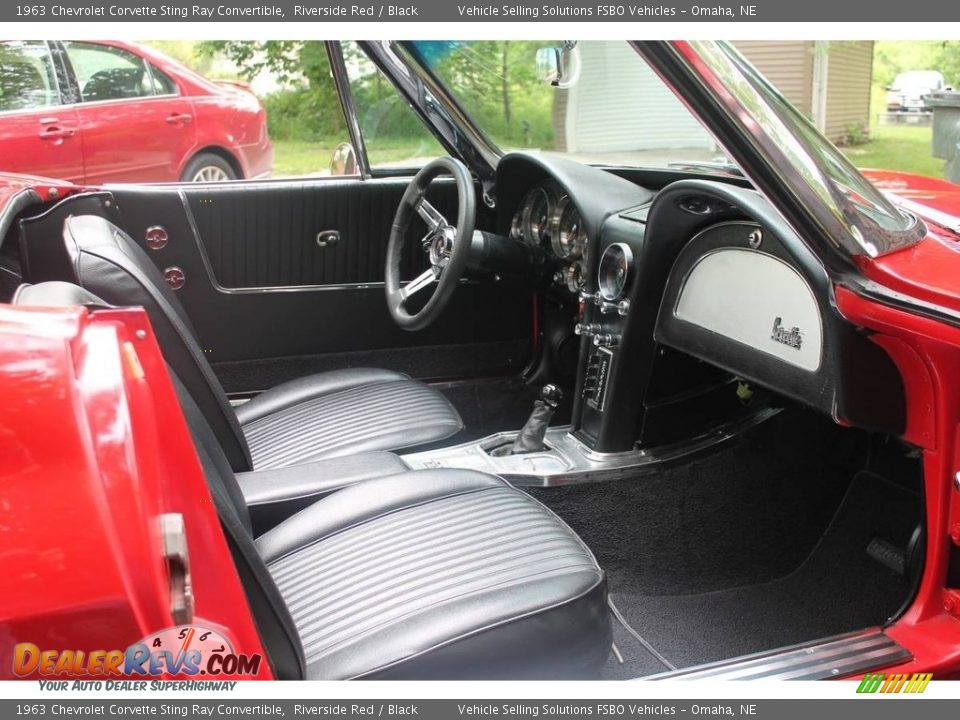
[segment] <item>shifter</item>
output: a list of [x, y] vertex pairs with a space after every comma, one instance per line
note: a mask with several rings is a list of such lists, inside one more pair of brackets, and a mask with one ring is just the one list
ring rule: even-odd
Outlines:
[[534, 408], [510, 449], [509, 454], [521, 454], [541, 451], [545, 450], [544, 439], [548, 426], [562, 398], [562, 392], [559, 387], [549, 383], [541, 389], [539, 400], [535, 401]]

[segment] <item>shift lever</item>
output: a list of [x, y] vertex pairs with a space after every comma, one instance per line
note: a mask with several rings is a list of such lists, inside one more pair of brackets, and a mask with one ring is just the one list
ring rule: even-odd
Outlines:
[[556, 385], [548, 384], [541, 389], [539, 400], [535, 401], [532, 413], [520, 431], [510, 450], [510, 454], [521, 454], [541, 451], [545, 450], [544, 439], [548, 426], [562, 398], [562, 391]]

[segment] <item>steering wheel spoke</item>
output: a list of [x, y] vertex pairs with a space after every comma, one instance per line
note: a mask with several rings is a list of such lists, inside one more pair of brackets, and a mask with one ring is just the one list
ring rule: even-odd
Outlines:
[[437, 281], [440, 276], [435, 272], [433, 268], [430, 268], [399, 289], [399, 295], [402, 303], [408, 299], [408, 298]]
[[421, 196], [415, 206], [416, 211], [427, 225], [429, 231], [428, 238], [440, 231], [448, 225], [446, 218], [429, 203], [425, 198]]

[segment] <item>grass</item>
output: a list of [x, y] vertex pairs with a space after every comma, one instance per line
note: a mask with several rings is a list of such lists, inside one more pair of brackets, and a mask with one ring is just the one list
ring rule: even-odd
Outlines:
[[854, 164], [862, 168], [897, 170], [942, 178], [944, 170], [944, 160], [933, 157], [931, 153], [931, 128], [907, 125], [887, 126], [878, 125], [871, 128], [871, 139], [865, 144], [843, 148], [843, 151]]
[[[859, 167], [906, 171], [936, 177], [943, 177], [944, 161], [931, 156], [931, 128], [906, 125], [898, 126], [874, 126], [871, 130], [871, 139], [864, 144], [843, 148], [843, 152]], [[342, 140], [338, 137], [312, 141], [294, 140], [274, 140], [274, 177], [281, 177], [328, 174], [333, 151]], [[377, 145], [370, 150], [376, 164], [386, 165], [410, 158], [429, 158], [444, 154], [439, 146], [421, 145], [419, 141], [411, 139], [378, 139]]]
[[[336, 137], [308, 141], [302, 140], [273, 140], [274, 150], [273, 177], [281, 177], [329, 174], [331, 160], [334, 150], [344, 138]], [[377, 138], [375, 144], [367, 148], [374, 166], [390, 164], [412, 159], [409, 166], [417, 166], [429, 159], [445, 154], [439, 144], [412, 139]]]

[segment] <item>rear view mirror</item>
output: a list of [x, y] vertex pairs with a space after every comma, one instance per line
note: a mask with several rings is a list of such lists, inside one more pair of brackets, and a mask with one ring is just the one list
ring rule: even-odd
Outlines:
[[565, 42], [564, 45], [539, 48], [536, 54], [537, 76], [541, 81], [554, 87], [569, 88], [578, 81], [580, 70], [580, 61], [579, 52], [575, 42]]

